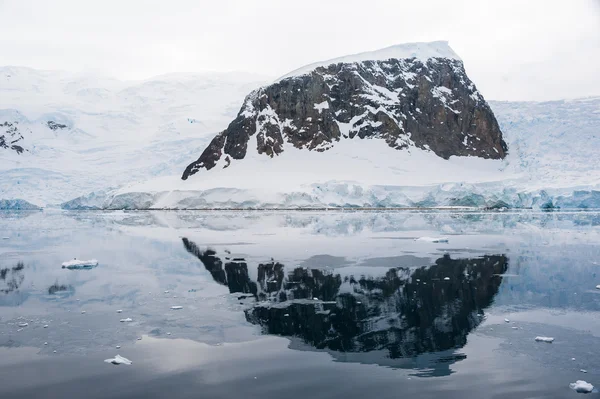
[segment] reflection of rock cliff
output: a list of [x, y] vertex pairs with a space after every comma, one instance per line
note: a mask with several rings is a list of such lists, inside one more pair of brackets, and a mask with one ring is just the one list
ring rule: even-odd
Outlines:
[[[184, 238], [183, 242], [186, 249], [198, 257], [217, 282], [228, 286], [231, 293], [250, 293], [261, 301], [245, 312], [248, 322], [262, 326], [266, 333], [300, 338], [315, 348], [338, 352], [361, 352], [384, 351], [387, 359], [411, 357], [428, 352], [438, 352], [462, 347], [466, 344], [467, 336], [482, 320], [482, 311], [491, 304], [502, 280], [501, 274], [507, 270], [508, 260], [502, 255], [465, 259], [455, 259], [445, 256], [437, 260], [433, 266], [415, 268], [392, 268], [379, 277], [370, 277], [338, 274], [317, 269], [297, 268], [287, 271], [281, 263], [271, 262], [258, 264], [258, 281], [251, 281], [248, 275], [248, 264], [242, 259], [221, 260], [213, 250], [201, 250], [196, 244]], [[370, 273], [367, 267], [363, 272]]]
[[24, 268], [24, 264], [22, 262], [18, 262], [17, 265], [10, 268], [4, 268], [0, 269], [0, 282], [2, 283], [0, 286], [0, 293], [7, 294], [17, 290], [23, 281], [24, 280], [24, 276], [22, 272]]

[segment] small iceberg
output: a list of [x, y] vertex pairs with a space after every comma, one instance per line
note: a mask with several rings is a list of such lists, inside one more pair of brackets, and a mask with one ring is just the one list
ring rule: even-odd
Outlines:
[[113, 364], [114, 365], [119, 365], [123, 364], [127, 365], [131, 365], [133, 363], [130, 360], [117, 354], [114, 358], [104, 360], [104, 362]]
[[450, 279], [450, 277], [444, 277], [444, 281], [449, 281]]
[[579, 380], [574, 383], [569, 384], [570, 388], [574, 390], [579, 393], [589, 393], [593, 391], [594, 387], [593, 385], [587, 382], [582, 380]]
[[181, 306], [171, 306], [171, 310], [180, 310], [184, 308]]
[[597, 284], [596, 289], [599, 289], [600, 291], [600, 285], [598, 285]]
[[97, 266], [99, 262], [95, 259], [87, 260], [79, 260], [75, 258], [73, 260], [65, 262], [62, 263], [62, 268], [66, 268], [72, 270], [85, 269], [89, 269], [93, 268]]
[[24, 322], [18, 323], [18, 326], [21, 327], [27, 327], [28, 325], [28, 323]]
[[507, 318], [506, 318], [503, 320], [507, 323], [510, 323], [510, 320]]
[[551, 337], [537, 336], [535, 339], [535, 341], [542, 342], [551, 343], [555, 340], [553, 339], [555, 338]]
[[420, 238], [416, 238], [415, 241], [423, 241], [433, 243], [447, 243], [449, 242], [448, 238], [442, 237], [436, 237], [438, 238], [432, 237], [418, 237]]
[[120, 319], [120, 322], [131, 322], [134, 320], [131, 318], [123, 318], [125, 319]]

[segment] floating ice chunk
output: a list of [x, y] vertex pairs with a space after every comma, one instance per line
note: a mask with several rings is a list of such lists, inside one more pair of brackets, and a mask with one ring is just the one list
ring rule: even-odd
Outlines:
[[446, 281], [449, 281], [450, 279], [450, 277], [444, 277], [445, 282]]
[[65, 262], [62, 263], [62, 268], [65, 268], [73, 270], [76, 269], [90, 269], [95, 267], [98, 266], [98, 262], [96, 259], [86, 260], [79, 260], [75, 258], [73, 260]]
[[320, 300], [316, 297], [314, 297], [313, 300], [317, 301]]
[[593, 391], [594, 387], [593, 385], [587, 382], [582, 380], [579, 380], [574, 383], [569, 384], [570, 388], [574, 390], [579, 393], [589, 393]]
[[587, 370], [583, 369], [580, 369], [580, 372], [585, 373], [587, 373]]
[[122, 347], [120, 345], [116, 345], [116, 349], [120, 349]]
[[577, 359], [575, 358], [571, 358], [571, 361], [575, 361]]
[[116, 313], [121, 313], [124, 311], [120, 309], [116, 311], [118, 312]]
[[520, 328], [516, 326], [514, 326], [512, 327], [511, 328], [516, 330]]
[[507, 318], [506, 318], [503, 320], [507, 323], [510, 323], [510, 320]]
[[171, 333], [169, 332], [167, 332], [167, 335], [171, 335]]
[[44, 345], [48, 345], [48, 342], [44, 342]]
[[130, 318], [123, 318], [125, 319], [120, 319], [120, 322], [131, 322], [134, 320]]
[[19, 332], [23, 330], [23, 328], [19, 328], [18, 330], [17, 328], [17, 332]]
[[184, 308], [181, 306], [171, 306], [171, 310], [180, 310]]
[[86, 312], [87, 311], [83, 310], [82, 309], [81, 314], [85, 314]]
[[285, 316], [283, 317], [289, 317], [289, 314], [287, 313], [283, 315]]
[[18, 326], [21, 327], [27, 327], [28, 325], [28, 323], [24, 322], [18, 323]]
[[133, 363], [130, 360], [117, 354], [114, 358], [104, 360], [104, 362], [113, 364], [114, 365], [119, 365], [123, 364], [127, 365], [131, 365]]
[[53, 353], [57, 353], [56, 349], [55, 351], [54, 349]]
[[142, 340], [142, 337], [138, 337], [137, 340]]
[[599, 289], [600, 291], [600, 285], [598, 285], [597, 284], [596, 289]]
[[164, 293], [167, 294], [169, 293], [169, 290], [165, 290]]
[[535, 339], [535, 341], [542, 342], [551, 343], [555, 340], [553, 339], [555, 338], [551, 337], [537, 336]]
[[43, 328], [47, 328], [50, 326], [48, 325], [44, 325]]
[[420, 238], [416, 238], [415, 241], [423, 241], [433, 243], [447, 243], [449, 242], [448, 238], [442, 237], [418, 237]]

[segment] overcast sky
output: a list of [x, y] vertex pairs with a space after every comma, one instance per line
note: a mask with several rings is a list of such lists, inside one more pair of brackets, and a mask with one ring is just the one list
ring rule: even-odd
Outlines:
[[468, 74], [487, 99], [540, 100], [600, 95], [600, 0], [549, 1], [423, 0], [213, 0], [138, 0], [70, 0], [0, 0], [0, 64], [73, 71], [91, 71], [124, 79], [142, 79], [169, 72], [246, 71], [276, 77], [311, 62], [384, 47], [405, 42], [447, 40], [464, 61]]

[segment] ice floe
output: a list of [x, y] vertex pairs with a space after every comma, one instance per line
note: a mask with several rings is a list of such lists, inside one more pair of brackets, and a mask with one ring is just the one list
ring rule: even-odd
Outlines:
[[131, 318], [123, 318], [125, 319], [120, 319], [120, 322], [131, 322], [134, 320]]
[[28, 325], [28, 323], [24, 322], [18, 323], [18, 326], [21, 327], [27, 327]]
[[62, 268], [65, 268], [73, 270], [78, 269], [90, 269], [95, 267], [98, 266], [98, 262], [96, 259], [86, 260], [79, 260], [75, 258], [73, 260], [64, 262], [62, 264]]
[[171, 306], [171, 310], [180, 310], [184, 308], [181, 306]]
[[415, 241], [421, 241], [433, 243], [448, 243], [449, 241], [449, 239], [444, 237], [418, 237], [420, 238], [416, 238]]
[[551, 343], [555, 340], [553, 339], [555, 338], [551, 337], [537, 336], [535, 339], [535, 341], [542, 342]]
[[132, 361], [128, 359], [117, 354], [114, 358], [104, 360], [104, 362], [109, 363], [116, 365], [122, 365], [120, 364], [131, 365], [132, 363]]
[[569, 384], [570, 388], [574, 390], [579, 393], [589, 393], [593, 391], [594, 387], [593, 385], [587, 382], [582, 380], [579, 380], [574, 383]]

